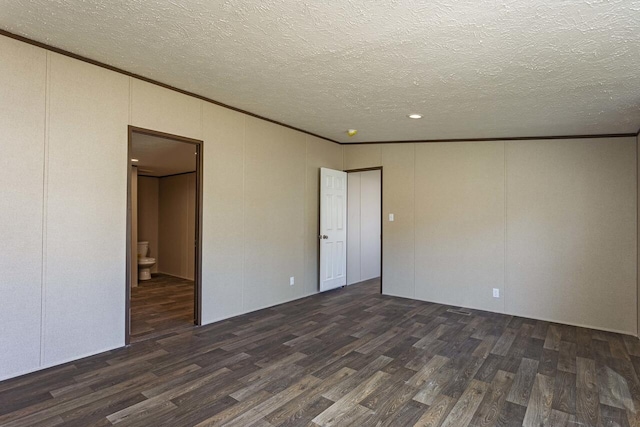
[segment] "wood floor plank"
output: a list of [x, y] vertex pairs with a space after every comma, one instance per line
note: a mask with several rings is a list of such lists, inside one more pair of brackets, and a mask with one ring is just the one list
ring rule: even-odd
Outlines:
[[506, 402], [507, 396], [514, 380], [514, 374], [504, 371], [499, 371], [495, 376], [490, 386], [471, 423], [475, 427], [489, 427], [495, 425], [503, 406]]
[[600, 422], [599, 396], [597, 382], [596, 365], [594, 360], [578, 357], [576, 361], [577, 372], [576, 389], [576, 418], [578, 422], [585, 426], [594, 427], [598, 426]]
[[419, 388], [433, 375], [437, 372], [445, 365], [449, 362], [448, 358], [437, 355], [424, 365], [422, 369], [413, 375], [406, 383], [408, 385], [415, 388]]
[[505, 402], [504, 406], [500, 413], [496, 422], [496, 427], [523, 427], [523, 422], [527, 408], [520, 405], [514, 404], [510, 402]]
[[181, 395], [198, 388], [217, 377], [232, 372], [226, 368], [222, 368], [210, 374], [194, 380], [166, 391], [163, 393], [111, 414], [106, 417], [113, 425], [123, 421], [139, 412], [145, 412], [153, 409], [157, 407], [167, 407], [169, 401]]
[[469, 425], [477, 409], [484, 398], [484, 396], [488, 388], [488, 384], [477, 380], [472, 380], [471, 384], [460, 397], [443, 422], [442, 427], [465, 427]]
[[538, 366], [538, 362], [527, 358], [522, 358], [520, 366], [515, 376], [514, 381], [507, 397], [507, 401], [524, 406], [527, 406], [533, 385], [536, 378]]
[[[344, 367], [329, 377], [323, 380], [303, 393], [271, 413], [266, 419], [275, 426], [288, 423], [294, 420], [302, 419], [310, 415], [309, 407], [323, 407], [323, 409], [305, 421], [310, 421], [330, 406], [334, 404], [334, 402], [323, 397], [322, 394], [337, 384], [341, 383], [348, 377], [354, 374], [356, 371], [350, 368]], [[330, 402], [327, 406], [322, 402]]]
[[369, 378], [354, 389], [339, 399], [331, 406], [314, 418], [313, 422], [321, 425], [330, 424], [332, 420], [339, 416], [343, 412], [345, 412], [357, 405], [386, 381], [391, 375], [381, 371], [377, 371]]
[[312, 376], [306, 376], [306, 377], [279, 393], [261, 402], [224, 425], [230, 427], [243, 427], [256, 422], [285, 404], [289, 401], [302, 393], [307, 389], [320, 381], [320, 380]]
[[599, 392], [599, 400], [601, 404], [622, 409], [627, 409], [633, 412], [635, 412], [634, 404], [626, 381], [623, 376], [619, 374], [609, 367], [607, 366], [600, 366], [597, 370], [598, 386]]
[[545, 339], [544, 348], [549, 350], [558, 351], [560, 350], [561, 334], [561, 330], [559, 326], [553, 324], [548, 326], [547, 334]]
[[491, 353], [501, 356], [506, 356], [511, 346], [517, 335], [517, 331], [510, 328], [506, 328], [503, 333], [497, 341], [492, 350], [491, 349]]
[[549, 421], [552, 409], [554, 382], [552, 378], [537, 373], [535, 380], [523, 422], [523, 427], [536, 427], [550, 425]]
[[571, 373], [559, 371], [555, 379], [554, 394], [554, 398], [552, 406], [555, 410], [563, 412], [571, 415], [575, 415], [576, 407], [576, 381], [577, 383], [576, 375]]
[[445, 395], [440, 395], [435, 399], [430, 407], [414, 425], [414, 427], [437, 427], [441, 426], [443, 422], [453, 408], [457, 401], [457, 400]]
[[564, 412], [556, 410], [557, 409], [552, 409], [549, 419], [549, 426], [558, 427], [567, 427], [570, 419], [570, 415]]

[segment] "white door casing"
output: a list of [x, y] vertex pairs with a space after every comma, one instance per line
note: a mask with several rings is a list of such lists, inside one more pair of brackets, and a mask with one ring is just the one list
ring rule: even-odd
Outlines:
[[347, 173], [340, 171], [325, 168], [321, 168], [320, 205], [320, 227], [319, 231], [320, 253], [320, 292], [326, 291], [346, 285], [346, 253], [347, 223], [346, 219], [347, 209]]

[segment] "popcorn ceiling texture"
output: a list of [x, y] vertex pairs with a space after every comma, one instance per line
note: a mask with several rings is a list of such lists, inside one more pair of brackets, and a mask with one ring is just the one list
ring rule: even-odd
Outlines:
[[[183, 1], [24, 0], [0, 3], [0, 28], [97, 60], [335, 140], [353, 142], [373, 140], [403, 140], [560, 135], [636, 132], [640, 126], [640, 0], [436, 0], [427, 2], [414, 0], [240, 1], [189, 0]], [[405, 115], [415, 112], [425, 114], [422, 120], [408, 120]], [[359, 129], [356, 137], [348, 138], [346, 129]]]

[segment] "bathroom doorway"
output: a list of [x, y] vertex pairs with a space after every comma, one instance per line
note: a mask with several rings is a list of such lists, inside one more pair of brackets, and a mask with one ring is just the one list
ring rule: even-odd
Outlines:
[[129, 126], [128, 165], [127, 260], [126, 344], [152, 339], [200, 324], [202, 196], [202, 141], [145, 129]]

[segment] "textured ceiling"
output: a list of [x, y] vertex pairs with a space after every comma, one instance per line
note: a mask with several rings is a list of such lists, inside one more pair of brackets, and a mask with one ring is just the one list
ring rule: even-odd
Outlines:
[[139, 174], [150, 176], [164, 176], [196, 171], [196, 150], [195, 145], [159, 137], [137, 133], [133, 133], [131, 144], [131, 158], [139, 161], [130, 163], [138, 168]]
[[[341, 141], [402, 140], [562, 135], [636, 132], [640, 126], [640, 0], [381, 0], [271, 1], [151, 0], [0, 0], [0, 28], [9, 31], [326, 137]], [[405, 115], [415, 112], [425, 114], [423, 120], [409, 120]], [[348, 128], [360, 130], [354, 139], [345, 135]]]

